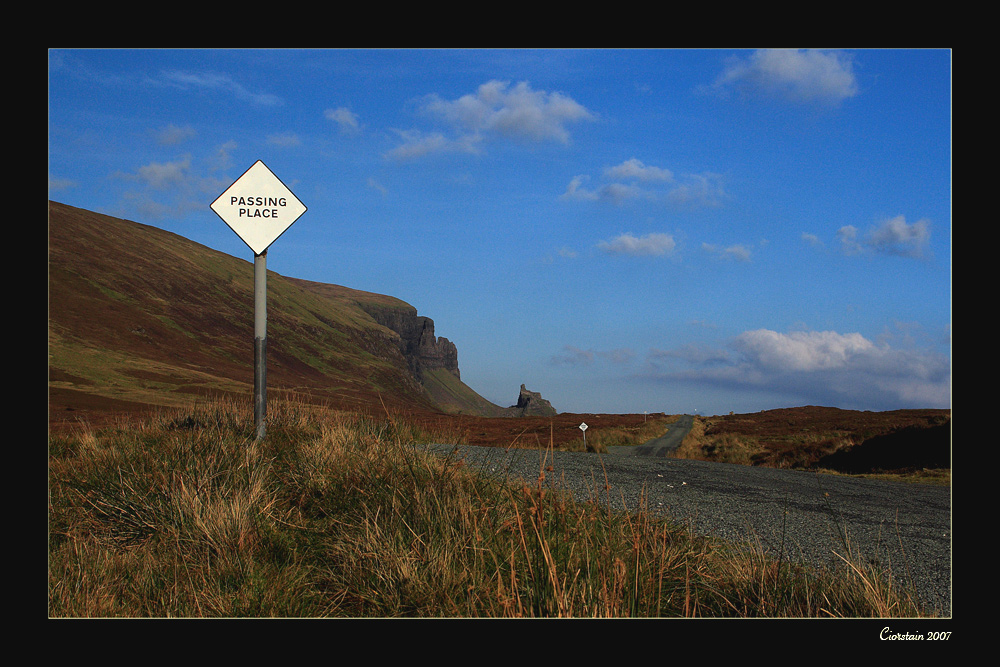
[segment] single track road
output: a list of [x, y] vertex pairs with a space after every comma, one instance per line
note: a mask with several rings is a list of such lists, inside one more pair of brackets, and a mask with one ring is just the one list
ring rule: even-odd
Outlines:
[[466, 463], [494, 475], [519, 478], [532, 485], [543, 475], [546, 486], [570, 492], [576, 500], [595, 500], [626, 511], [644, 510], [687, 525], [696, 533], [734, 541], [751, 540], [759, 543], [771, 554], [821, 567], [842, 567], [849, 553], [885, 567], [899, 585], [910, 584], [926, 610], [942, 617], [951, 617], [951, 488], [817, 473], [669, 458], [668, 454], [690, 429], [689, 418], [675, 423], [663, 437], [633, 448], [624, 447], [607, 454], [449, 445], [424, 445], [433, 451], [466, 459]]

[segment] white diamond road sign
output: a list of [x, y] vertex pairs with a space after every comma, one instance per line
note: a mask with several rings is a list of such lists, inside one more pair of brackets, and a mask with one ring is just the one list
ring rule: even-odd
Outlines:
[[255, 255], [260, 255], [308, 209], [295, 196], [260, 160], [251, 167], [211, 204], [212, 209], [251, 249]]

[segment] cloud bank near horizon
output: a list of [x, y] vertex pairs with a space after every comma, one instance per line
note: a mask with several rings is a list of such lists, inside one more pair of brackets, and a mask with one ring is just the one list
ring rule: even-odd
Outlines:
[[740, 333], [723, 347], [689, 346], [666, 350], [650, 349], [642, 376], [655, 382], [693, 383], [740, 391], [752, 391], [800, 397], [801, 402], [854, 409], [946, 408], [951, 406], [951, 360], [928, 345], [918, 346], [912, 342], [892, 340], [891, 335], [874, 342], [857, 333], [842, 334], [834, 331], [795, 331], [782, 333], [765, 328]]

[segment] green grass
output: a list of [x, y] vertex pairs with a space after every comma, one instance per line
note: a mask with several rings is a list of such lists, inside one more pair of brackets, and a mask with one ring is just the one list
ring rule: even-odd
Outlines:
[[596, 501], [577, 503], [538, 484], [499, 479], [474, 473], [457, 460], [421, 452], [410, 444], [435, 437], [388, 415], [370, 416], [327, 412], [296, 402], [270, 403], [267, 438], [254, 442], [250, 404], [219, 404], [49, 439], [49, 616], [54, 617], [874, 617], [921, 615], [911, 599], [859, 558], [834, 571], [814, 571], [768, 558], [757, 543], [735, 544], [695, 537], [680, 526], [643, 512], [621, 514]]

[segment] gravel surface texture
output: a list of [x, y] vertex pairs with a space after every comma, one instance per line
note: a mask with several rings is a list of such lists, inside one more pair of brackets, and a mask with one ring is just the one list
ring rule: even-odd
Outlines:
[[838, 566], [843, 563], [835, 554], [845, 554], [844, 535], [857, 553], [889, 567], [896, 582], [912, 582], [924, 609], [943, 617], [951, 617], [951, 488], [668, 458], [661, 447], [619, 447], [606, 454], [558, 452], [469, 446], [427, 445], [432, 450], [462, 456], [468, 464], [494, 475], [513, 476], [534, 484], [544, 470], [545, 484], [571, 492], [576, 500], [598, 499], [622, 510], [644, 509], [661, 516], [688, 524], [696, 533], [732, 540], [756, 539], [775, 556], [783, 546], [786, 558], [797, 558], [817, 566]]

